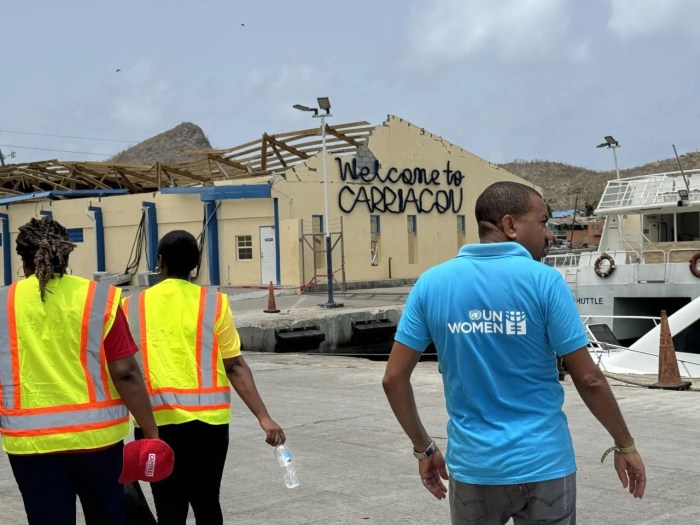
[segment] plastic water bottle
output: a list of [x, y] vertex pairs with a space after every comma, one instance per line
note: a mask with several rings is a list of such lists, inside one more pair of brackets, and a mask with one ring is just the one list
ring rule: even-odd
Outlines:
[[300, 483], [298, 474], [295, 468], [291, 452], [284, 444], [281, 444], [276, 447], [274, 451], [277, 462], [283, 478], [284, 483], [287, 488], [292, 488], [297, 487]]

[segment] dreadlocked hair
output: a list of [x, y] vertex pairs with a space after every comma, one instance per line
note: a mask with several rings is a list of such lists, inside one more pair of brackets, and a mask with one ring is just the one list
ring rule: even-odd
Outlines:
[[69, 254], [77, 246], [68, 240], [67, 230], [61, 224], [46, 216], [39, 219], [33, 218], [26, 224], [20, 227], [16, 242], [16, 251], [23, 261], [35, 274], [39, 282], [41, 300], [44, 301], [47, 283], [57, 273], [59, 277], [63, 276], [68, 265]]

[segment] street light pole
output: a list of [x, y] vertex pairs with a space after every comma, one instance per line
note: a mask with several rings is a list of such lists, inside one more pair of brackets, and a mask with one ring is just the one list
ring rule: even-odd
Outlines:
[[576, 190], [575, 195], [575, 201], [573, 213], [572, 218], [571, 233], [570, 250], [574, 249], [573, 248], [574, 240], [574, 234], [575, 222], [577, 207], [577, 203], [580, 192]]
[[619, 142], [611, 136], [605, 136], [604, 139], [606, 141], [596, 146], [598, 148], [606, 147], [607, 148], [612, 149], [614, 158], [616, 177], [618, 179], [620, 178], [619, 173], [618, 161], [616, 151], [620, 146]]
[[[327, 302], [318, 305], [322, 308], [335, 308], [345, 306], [341, 303], [335, 303], [333, 295], [333, 274], [332, 251], [332, 241], [330, 227], [329, 194], [329, 188], [326, 153], [326, 131], [325, 118], [333, 116], [330, 113], [330, 103], [328, 97], [318, 97], [319, 108], [312, 108], [298, 104], [294, 104], [293, 108], [303, 111], [309, 111], [314, 113], [313, 118], [320, 118], [320, 130], [322, 141], [321, 156], [322, 154], [322, 171], [324, 194], [324, 226], [326, 255], [327, 277]], [[319, 114], [319, 109], [326, 112]]]
[[618, 161], [617, 157], [616, 150], [619, 146], [619, 144], [614, 146], [610, 146], [613, 152], [615, 167], [616, 174], [616, 178], [618, 179], [620, 178], [619, 173]]
[[329, 207], [329, 198], [327, 164], [326, 153], [326, 136], [325, 119], [326, 115], [320, 114], [321, 125], [322, 145], [322, 166], [324, 193], [324, 211], [326, 256], [327, 274], [327, 303], [319, 305], [325, 308], [331, 308], [339, 306], [334, 302], [333, 291], [332, 244], [330, 228]]

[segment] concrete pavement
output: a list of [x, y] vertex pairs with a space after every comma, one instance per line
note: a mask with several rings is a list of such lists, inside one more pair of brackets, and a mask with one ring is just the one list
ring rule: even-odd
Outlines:
[[[226, 523], [247, 524], [445, 524], [450, 522], [447, 500], [438, 502], [422, 488], [408, 441], [392, 415], [380, 385], [385, 363], [344, 357], [249, 352], [246, 356], [270, 412], [284, 428], [301, 475], [301, 487], [286, 490], [277, 469], [271, 448], [265, 443], [257, 422], [234, 394], [231, 440], [221, 495]], [[600, 456], [612, 441], [582, 403], [569, 379], [562, 383], [566, 393], [566, 409], [575, 443], [578, 468], [578, 524], [585, 525], [624, 523], [649, 524], [700, 523], [700, 461], [698, 453], [700, 440], [700, 393], [652, 390], [612, 381], [614, 391], [647, 465], [649, 482], [644, 500], [634, 500], [622, 488], [609, 459], [601, 466]], [[446, 418], [441, 380], [435, 362], [420, 362], [414, 375], [414, 389], [423, 423], [444, 451]], [[4, 453], [0, 453], [0, 503], [3, 524], [26, 523], [22, 503]]]

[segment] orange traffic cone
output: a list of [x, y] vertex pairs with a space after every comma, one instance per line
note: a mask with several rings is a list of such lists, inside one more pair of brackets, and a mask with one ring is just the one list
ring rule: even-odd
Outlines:
[[662, 309], [661, 314], [659, 355], [658, 382], [650, 386], [650, 388], [673, 390], [686, 390], [691, 386], [691, 382], [681, 380], [679, 369], [674, 346], [668, 322], [666, 311]]
[[268, 289], [268, 304], [267, 309], [264, 310], [264, 313], [278, 313], [281, 311], [276, 307], [276, 303], [274, 293], [274, 288], [271, 280]]

